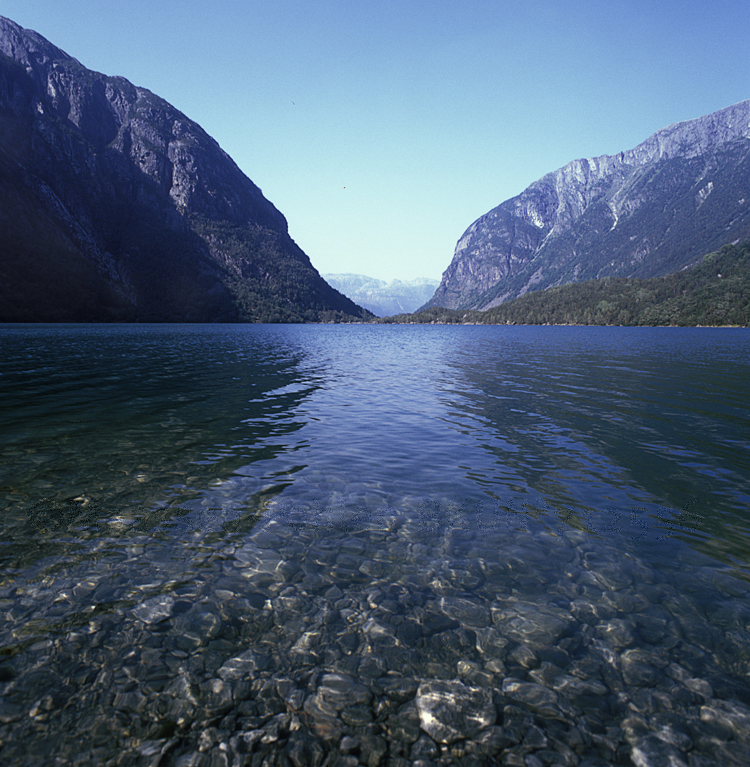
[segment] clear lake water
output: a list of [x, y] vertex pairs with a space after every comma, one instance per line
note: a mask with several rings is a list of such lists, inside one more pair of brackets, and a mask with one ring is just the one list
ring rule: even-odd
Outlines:
[[8, 765], [448, 765], [668, 765], [750, 765], [750, 332], [744, 329], [367, 325], [4, 325], [0, 334], [0, 763]]

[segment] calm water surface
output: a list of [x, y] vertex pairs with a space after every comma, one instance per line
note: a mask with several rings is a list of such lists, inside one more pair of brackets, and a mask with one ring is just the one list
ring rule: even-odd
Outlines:
[[732, 329], [391, 326], [93, 326], [3, 326], [0, 330], [0, 693], [0, 756], [4, 763], [219, 764], [422, 764], [640, 764], [747, 764], [750, 712], [750, 332]]

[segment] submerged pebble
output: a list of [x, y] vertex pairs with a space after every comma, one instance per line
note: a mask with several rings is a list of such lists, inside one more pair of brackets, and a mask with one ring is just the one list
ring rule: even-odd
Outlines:
[[171, 595], [163, 595], [146, 600], [133, 610], [135, 617], [147, 624], [151, 624], [158, 623], [167, 619], [171, 616], [175, 600]]
[[[644, 561], [582, 538], [542, 538], [534, 548], [522, 537], [506, 536], [502, 550], [489, 551], [465, 532], [434, 541], [406, 515], [396, 515], [385, 525], [334, 533], [303, 524], [260, 525], [231, 550], [211, 546], [168, 556], [152, 543], [154, 569], [139, 579], [137, 554], [128, 567], [92, 562], [84, 579], [64, 571], [2, 594], [4, 656], [0, 665], [0, 753], [5, 763], [29, 766], [57, 758], [70, 764], [175, 765], [440, 765], [457, 764], [589, 767], [630, 763], [639, 767], [745, 766], [750, 747], [749, 643], [743, 635], [745, 591], [723, 587], [722, 606], [709, 609], [699, 593], [681, 592]], [[684, 579], [701, 578], [700, 567], [685, 563]], [[555, 580], [554, 555], [560, 551], [560, 576]]]
[[469, 739], [485, 728], [495, 723], [496, 714], [490, 689], [465, 686], [461, 681], [435, 681], [424, 683], [417, 689], [416, 704], [422, 729], [437, 742], [446, 743]]

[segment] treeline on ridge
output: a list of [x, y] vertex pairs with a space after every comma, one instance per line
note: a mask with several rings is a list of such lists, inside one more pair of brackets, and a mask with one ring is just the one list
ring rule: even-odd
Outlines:
[[629, 278], [604, 278], [569, 284], [532, 292], [485, 311], [452, 310], [434, 307], [412, 314], [402, 314], [378, 320], [387, 323], [605, 325], [644, 326], [750, 326], [750, 241], [739, 245], [726, 245], [718, 251], [704, 256], [701, 262], [687, 269], [667, 276], [647, 279]]

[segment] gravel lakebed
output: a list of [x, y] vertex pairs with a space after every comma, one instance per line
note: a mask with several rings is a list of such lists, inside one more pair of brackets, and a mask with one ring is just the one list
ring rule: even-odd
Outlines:
[[109, 520], [111, 535], [92, 537], [72, 559], [38, 559], [15, 572], [9, 567], [0, 588], [0, 760], [7, 765], [110, 765], [197, 767], [361, 765], [511, 765], [519, 767], [629, 765], [640, 767], [738, 767], [750, 764], [750, 589], [745, 581], [678, 544], [673, 558], [656, 566], [645, 542], [602, 539], [566, 526], [558, 531], [429, 527], [418, 515], [389, 510], [370, 522], [347, 526], [309, 524], [304, 518], [267, 513], [250, 532], [233, 535], [183, 529], [178, 538], [137, 530], [129, 519]]

